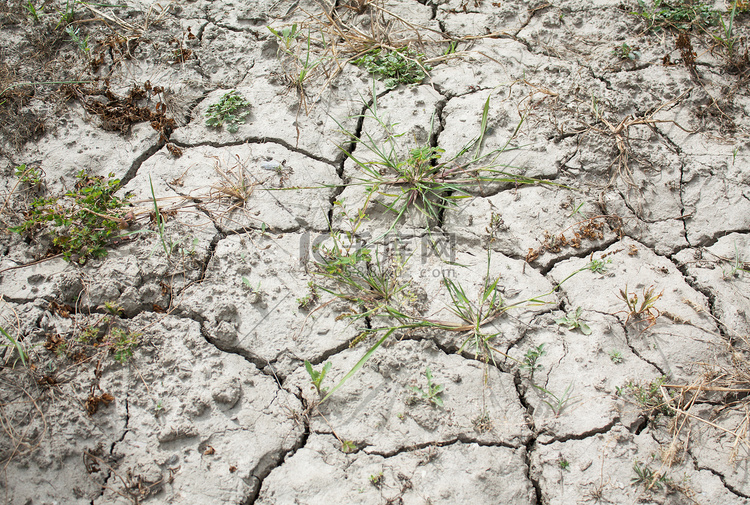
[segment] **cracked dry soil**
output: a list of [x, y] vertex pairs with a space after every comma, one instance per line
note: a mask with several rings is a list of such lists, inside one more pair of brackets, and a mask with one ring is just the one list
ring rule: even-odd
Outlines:
[[[634, 1], [353, 0], [126, 2], [110, 5], [6, 0], [0, 7], [0, 140], [3, 232], [0, 236], [0, 324], [7, 333], [0, 379], [0, 498], [7, 504], [310, 504], [345, 503], [390, 504], [750, 503], [749, 452], [750, 181], [747, 2], [709, 3], [710, 22], [676, 25], [633, 14], [655, 11]], [[104, 211], [122, 226], [107, 239], [103, 257], [60, 256], [64, 223], [10, 232], [32, 215], [34, 199], [59, 196], [117, 178], [126, 206]], [[352, 62], [377, 46], [384, 52], [409, 47], [427, 75], [421, 82], [389, 87]], [[238, 128], [206, 126], [208, 109], [232, 89], [251, 104]], [[421, 166], [450, 179], [448, 186], [395, 176], [393, 167], [415, 171]], [[330, 363], [320, 394], [311, 383], [304, 361], [318, 371]], [[414, 161], [415, 149], [434, 155], [423, 165]], [[674, 0], [669, 9], [701, 4]]]

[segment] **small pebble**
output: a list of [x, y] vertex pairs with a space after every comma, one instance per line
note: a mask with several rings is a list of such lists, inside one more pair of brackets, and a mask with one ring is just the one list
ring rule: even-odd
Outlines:
[[280, 171], [282, 167], [281, 163], [280, 163], [276, 161], [272, 160], [270, 161], [263, 161], [260, 165], [262, 169], [267, 170], [276, 171]]

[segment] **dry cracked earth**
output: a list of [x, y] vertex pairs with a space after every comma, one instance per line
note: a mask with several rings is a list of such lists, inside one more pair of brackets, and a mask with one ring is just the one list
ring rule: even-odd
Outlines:
[[[229, 0], [150, 3], [132, 0], [116, 5], [6, 0], [0, 9], [1, 154], [0, 318], [5, 346], [0, 379], [0, 497], [8, 504], [301, 504], [346, 503], [391, 504], [750, 503], [749, 452], [750, 179], [747, 2], [691, 2], [467, 0]], [[357, 60], [377, 48], [417, 74], [410, 85], [387, 80]], [[105, 238], [94, 256], [71, 238], [75, 227]], [[242, 101], [222, 126], [206, 123], [231, 96]], [[105, 194], [113, 205], [79, 210]]]

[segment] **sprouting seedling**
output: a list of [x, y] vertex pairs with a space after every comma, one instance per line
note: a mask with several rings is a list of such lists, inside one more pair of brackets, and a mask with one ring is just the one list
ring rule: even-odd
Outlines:
[[572, 330], [579, 329], [583, 335], [587, 335], [591, 334], [592, 330], [586, 323], [581, 320], [582, 308], [579, 306], [574, 312], [570, 312], [564, 317], [556, 319], [555, 322], [560, 325], [567, 326], [568, 330]]
[[298, 25], [295, 22], [292, 26], [277, 30], [271, 27], [272, 26], [267, 26], [268, 30], [272, 33], [283, 46], [283, 50], [288, 53], [291, 52], [292, 45], [296, 39], [299, 34]]
[[165, 238], [165, 222], [163, 217], [158, 206], [158, 203], [156, 198], [152, 181], [151, 176], [149, 176], [149, 181], [153, 204], [154, 204], [155, 220], [157, 227], [157, 232], [159, 236], [165, 253], [168, 258], [171, 254], [171, 247], [169, 247]]
[[723, 279], [727, 279], [737, 277], [741, 274], [739, 272], [750, 273], [750, 269], [747, 268], [747, 264], [742, 260], [738, 251], [737, 245], [735, 240], [734, 247], [735, 253], [730, 268], [729, 272], [722, 270]]
[[358, 448], [355, 442], [350, 440], [341, 440], [341, 451], [346, 454], [348, 454], [356, 452]]
[[326, 391], [321, 389], [321, 385], [326, 375], [332, 366], [332, 362], [326, 362], [321, 371], [314, 370], [313, 366], [309, 361], [305, 360], [304, 364], [307, 372], [310, 377], [312, 383], [319, 395]]
[[725, 22], [723, 17], [719, 16], [720, 24], [721, 22], [722, 33], [719, 35], [712, 35], [716, 40], [725, 46], [730, 56], [733, 54], [735, 43], [737, 41], [737, 37], [733, 32], [734, 20], [737, 13], [737, 7], [738, 1], [736, 0], [732, 4], [732, 8], [729, 14], [729, 23]]
[[623, 42], [621, 46], [616, 47], [612, 52], [613, 55], [622, 60], [628, 60], [633, 61], [640, 57], [640, 51], [636, 48], [631, 47], [627, 43]]
[[529, 350], [525, 353], [523, 362], [520, 364], [520, 368], [528, 370], [532, 379], [534, 375], [535, 371], [539, 370], [543, 368], [542, 364], [538, 363], [539, 358], [540, 358], [546, 354], [546, 350], [544, 348], [544, 342], [536, 347]]
[[617, 365], [617, 364], [621, 364], [623, 361], [623, 357], [621, 351], [612, 349], [609, 353], [609, 356], [612, 362]]
[[421, 395], [421, 399], [426, 400], [431, 403], [440, 407], [443, 407], [443, 401], [440, 395], [444, 390], [444, 385], [434, 383], [432, 373], [428, 366], [425, 371], [425, 375], [427, 379], [427, 388], [425, 389], [413, 386], [409, 389], [418, 394]]

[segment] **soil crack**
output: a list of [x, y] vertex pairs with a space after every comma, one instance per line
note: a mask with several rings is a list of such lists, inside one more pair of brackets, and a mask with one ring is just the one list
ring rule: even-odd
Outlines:
[[620, 421], [620, 416], [615, 416], [610, 422], [603, 426], [591, 429], [580, 433], [570, 434], [560, 437], [550, 437], [550, 439], [540, 443], [540, 445], [548, 445], [555, 442], [566, 442], [572, 440], [584, 440], [593, 436], [607, 433], [613, 429]]
[[217, 148], [233, 147], [248, 144], [260, 144], [273, 143], [281, 146], [288, 150], [302, 155], [317, 161], [330, 165], [336, 166], [335, 161], [323, 157], [309, 152], [294, 145], [281, 138], [267, 137], [247, 137], [230, 142], [221, 142], [205, 141], [194, 143], [185, 143], [177, 141], [172, 141], [173, 144], [183, 149], [207, 146]]

